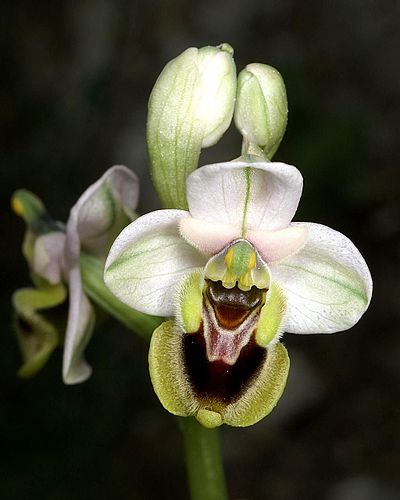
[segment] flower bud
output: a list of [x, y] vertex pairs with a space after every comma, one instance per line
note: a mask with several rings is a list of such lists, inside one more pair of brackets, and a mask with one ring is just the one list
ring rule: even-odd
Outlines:
[[233, 51], [229, 45], [223, 44], [217, 47], [190, 48], [168, 63], [160, 75], [152, 91], [149, 102], [147, 133], [148, 148], [152, 174], [154, 184], [164, 207], [187, 209], [186, 196], [186, 178], [197, 166], [201, 148], [213, 145], [220, 139], [230, 124], [233, 114], [236, 90], [236, 70], [232, 55]]
[[279, 72], [271, 66], [257, 63], [247, 65], [239, 74], [238, 81], [237, 100], [235, 110], [235, 122], [236, 126], [245, 139], [249, 142], [260, 147], [267, 158], [271, 159], [279, 146], [286, 128], [288, 108], [285, 86], [282, 78]]
[[236, 68], [232, 57], [233, 53], [232, 47], [227, 44], [223, 44], [218, 47], [205, 47], [198, 50], [199, 88], [200, 94], [198, 108], [198, 112], [203, 128], [203, 132], [202, 149], [216, 144], [230, 125], [232, 119], [234, 108], [236, 88]]

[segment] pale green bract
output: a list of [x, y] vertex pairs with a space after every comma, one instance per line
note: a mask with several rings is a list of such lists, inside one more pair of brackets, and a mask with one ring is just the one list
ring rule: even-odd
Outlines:
[[148, 149], [153, 182], [164, 207], [169, 207], [186, 209], [185, 181], [188, 175], [197, 168], [201, 149], [215, 144], [229, 127], [233, 116], [236, 88], [236, 70], [232, 55], [234, 50], [227, 43], [217, 47], [189, 48], [166, 65], [156, 82], [150, 96], [148, 108], [147, 137]]

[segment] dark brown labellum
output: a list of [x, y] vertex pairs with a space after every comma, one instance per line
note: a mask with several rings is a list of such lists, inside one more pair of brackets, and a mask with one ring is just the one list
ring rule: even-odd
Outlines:
[[205, 341], [202, 331], [198, 333], [184, 336], [183, 341], [184, 360], [193, 390], [205, 406], [216, 411], [222, 406], [235, 402], [243, 393], [262, 367], [267, 355], [267, 350], [257, 345], [253, 336], [247, 344], [243, 347], [235, 364], [230, 365], [222, 361], [208, 362]]
[[247, 292], [240, 290], [237, 286], [231, 289], [224, 288], [221, 282], [207, 281], [203, 295], [203, 319], [199, 331], [193, 334], [185, 335], [183, 341], [183, 352], [185, 369], [193, 389], [199, 399], [206, 405], [216, 411], [221, 407], [234, 402], [240, 397], [263, 366], [267, 355], [266, 349], [258, 345], [255, 340], [255, 333], [260, 310], [265, 301], [266, 290], [261, 290], [253, 287]]

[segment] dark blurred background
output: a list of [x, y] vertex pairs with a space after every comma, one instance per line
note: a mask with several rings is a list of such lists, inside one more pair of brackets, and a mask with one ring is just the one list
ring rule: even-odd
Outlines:
[[[296, 165], [305, 177], [305, 190], [296, 220], [318, 221], [344, 232], [357, 244], [370, 266], [376, 288], [369, 311], [351, 331], [331, 336], [284, 336], [293, 363], [287, 389], [276, 410], [258, 425], [245, 429], [222, 428], [222, 443], [230, 494], [232, 499], [305, 500], [392, 500], [400, 498], [400, 397], [399, 273], [400, 168], [399, 147], [400, 39], [399, 35], [400, 5], [398, 1], [348, 0], [325, 2], [294, 0], [214, 0], [170, 1], [82, 0], [78, 2], [57, 0], [40, 2], [4, 1], [1, 10], [1, 42], [2, 68], [0, 78], [2, 246], [0, 381], [0, 498], [21, 500], [186, 499], [187, 495], [180, 434], [175, 419], [162, 409], [152, 390], [147, 371], [147, 346], [138, 338], [111, 320], [97, 330], [86, 354], [95, 371], [88, 383], [67, 388], [61, 381], [61, 350], [56, 351], [46, 368], [33, 380], [21, 381], [15, 376], [21, 360], [11, 326], [10, 292], [29, 283], [28, 272], [20, 250], [24, 225], [9, 209], [9, 197], [16, 188], [25, 187], [40, 195], [55, 218], [66, 221], [69, 209], [85, 188], [113, 164], [124, 163], [141, 175], [141, 211], [157, 208], [157, 200], [149, 180], [145, 141], [146, 103], [153, 84], [165, 63], [189, 46], [232, 43], [239, 71], [249, 62], [265, 62], [278, 68], [286, 81], [290, 110], [287, 134], [275, 159]], [[215, 148], [203, 152], [201, 163], [233, 159], [240, 151], [240, 135], [232, 129]]]

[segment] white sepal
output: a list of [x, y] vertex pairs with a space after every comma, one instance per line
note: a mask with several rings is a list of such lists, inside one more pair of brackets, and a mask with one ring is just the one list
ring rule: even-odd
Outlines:
[[161, 210], [144, 215], [125, 228], [113, 244], [105, 265], [105, 282], [107, 286], [120, 300], [136, 310], [149, 314], [163, 316], [172, 316], [174, 312], [174, 299], [177, 286], [181, 280], [196, 268], [204, 266], [206, 259], [195, 249], [188, 244], [179, 234], [179, 220], [188, 215], [184, 210]]
[[369, 305], [372, 293], [372, 282], [369, 270], [361, 254], [350, 240], [342, 234], [326, 226], [312, 223], [294, 223], [296, 227], [306, 226], [309, 234], [307, 242], [301, 250], [283, 261], [271, 264], [271, 271], [273, 278], [284, 290], [287, 301], [287, 315], [285, 328], [286, 332], [303, 334], [312, 333], [332, 333], [349, 329], [358, 321]]
[[248, 230], [264, 230], [271, 231], [285, 228], [291, 221], [296, 211], [302, 191], [302, 177], [300, 173], [295, 167], [281, 163], [259, 161], [256, 157], [250, 156], [229, 162], [207, 165], [193, 172], [187, 179], [187, 198], [190, 212], [193, 217], [210, 222], [216, 222], [236, 226], [242, 233]]

